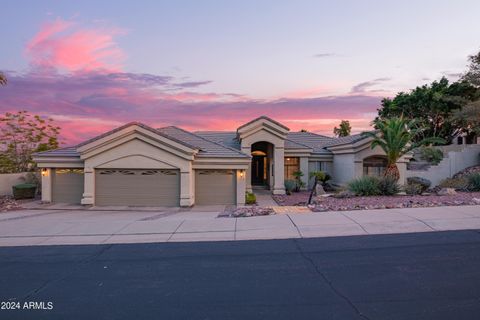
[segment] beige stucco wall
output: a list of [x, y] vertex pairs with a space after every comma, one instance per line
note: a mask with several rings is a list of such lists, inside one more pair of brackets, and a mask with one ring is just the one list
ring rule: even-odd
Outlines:
[[432, 187], [436, 186], [443, 180], [451, 177], [460, 171], [468, 167], [478, 165], [480, 164], [480, 145], [455, 145], [451, 147], [447, 146], [439, 149], [445, 150], [444, 154], [444, 158], [437, 166], [431, 166], [427, 171], [417, 170], [406, 170], [406, 176], [409, 177], [417, 176], [425, 178], [432, 182]]
[[190, 206], [194, 204], [194, 180], [191, 161], [159, 148], [151, 144], [136, 138], [111, 148], [103, 150], [99, 153], [91, 157], [84, 159], [85, 189], [82, 200], [82, 204], [95, 204], [95, 177], [94, 170], [98, 168], [151, 169], [169, 169], [176, 168], [180, 170], [180, 206]]
[[13, 186], [18, 184], [25, 183], [25, 178], [27, 174], [28, 173], [14, 173], [10, 174], [0, 174], [0, 196], [8, 195], [12, 195], [12, 188]]

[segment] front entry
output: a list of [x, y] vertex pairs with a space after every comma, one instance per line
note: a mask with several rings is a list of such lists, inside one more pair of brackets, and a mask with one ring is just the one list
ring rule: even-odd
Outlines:
[[266, 156], [267, 155], [254, 155], [252, 158], [252, 182], [251, 180], [252, 185], [267, 185], [268, 181], [267, 182], [268, 172], [267, 174], [268, 168], [268, 160]]

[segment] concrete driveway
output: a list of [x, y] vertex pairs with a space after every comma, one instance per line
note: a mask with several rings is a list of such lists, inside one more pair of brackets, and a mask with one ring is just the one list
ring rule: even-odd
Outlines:
[[196, 207], [192, 209], [166, 209], [157, 211], [53, 210], [21, 210], [0, 214], [0, 246], [59, 245], [84, 244], [137, 243], [189, 241], [216, 241], [323, 237], [380, 234], [390, 234], [472, 229], [480, 229], [480, 206], [468, 206], [352, 211], [316, 213], [289, 213], [270, 216], [239, 218], [218, 218], [224, 207]]

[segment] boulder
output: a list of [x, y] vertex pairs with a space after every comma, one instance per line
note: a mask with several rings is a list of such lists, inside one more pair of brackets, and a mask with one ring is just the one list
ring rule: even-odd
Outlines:
[[407, 191], [407, 194], [421, 194], [427, 190], [431, 185], [431, 181], [427, 179], [420, 177], [408, 177], [407, 180], [407, 185], [412, 186], [410, 190], [409, 189], [410, 192]]
[[318, 195], [322, 195], [326, 193], [322, 185], [321, 184], [317, 184], [315, 189], [315, 193], [318, 197]]
[[457, 193], [454, 188], [441, 188], [436, 194], [440, 196], [450, 195], [454, 195], [457, 194]]
[[480, 205], [480, 198], [472, 198], [472, 201], [475, 203]]

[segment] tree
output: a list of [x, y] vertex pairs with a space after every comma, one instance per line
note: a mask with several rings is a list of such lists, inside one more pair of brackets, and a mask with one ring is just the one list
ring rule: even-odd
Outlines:
[[462, 128], [462, 132], [468, 135], [480, 135], [480, 100], [471, 103], [466, 106], [460, 110], [456, 110], [452, 116], [452, 120], [458, 127]]
[[7, 83], [7, 79], [4, 73], [0, 72], [0, 85], [6, 85]]
[[378, 146], [385, 152], [387, 159], [387, 168], [384, 175], [394, 177], [397, 181], [399, 178], [399, 171], [396, 162], [406, 153], [420, 146], [435, 143], [445, 143], [445, 140], [437, 137], [430, 137], [419, 140], [418, 137], [422, 135], [423, 128], [419, 126], [417, 120], [406, 119], [401, 116], [382, 120], [376, 122], [377, 131], [369, 132], [363, 132], [362, 135], [373, 138], [371, 144], [371, 148], [373, 149]]
[[351, 131], [351, 126], [349, 121], [347, 120], [341, 120], [341, 123], [339, 124], [339, 128], [336, 127], [333, 129], [333, 133], [338, 137], [345, 137], [350, 135]]
[[480, 51], [475, 55], [473, 55], [469, 57], [470, 64], [469, 66], [469, 70], [463, 75], [462, 79], [465, 81], [478, 88], [480, 88]]
[[435, 81], [429, 85], [418, 87], [408, 93], [402, 92], [398, 93], [393, 99], [387, 98], [382, 100], [381, 107], [378, 111], [378, 116], [374, 121], [375, 128], [379, 129], [377, 124], [388, 118], [398, 117], [402, 117], [406, 120], [416, 120], [418, 125], [424, 129], [414, 137], [414, 143], [430, 137], [438, 137], [450, 142], [453, 137], [462, 130], [452, 122], [451, 117], [454, 111], [458, 110], [469, 103], [477, 99], [480, 92], [467, 81], [459, 81], [450, 84], [448, 80], [444, 77], [438, 81]]
[[301, 129], [300, 132], [306, 133], [309, 131], [306, 129]]
[[59, 144], [58, 139], [60, 128], [54, 125], [52, 119], [45, 119], [37, 115], [31, 115], [26, 111], [20, 111], [15, 113], [11, 113], [7, 112], [4, 116], [0, 117], [0, 173], [11, 173], [33, 171], [35, 166], [32, 160], [32, 154], [36, 152], [45, 151], [58, 148]]

